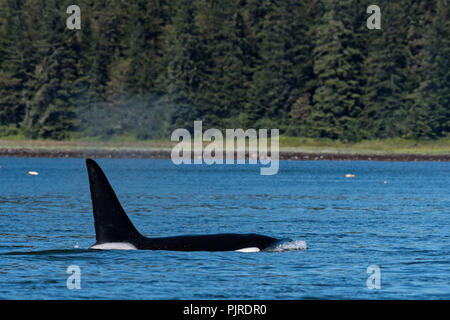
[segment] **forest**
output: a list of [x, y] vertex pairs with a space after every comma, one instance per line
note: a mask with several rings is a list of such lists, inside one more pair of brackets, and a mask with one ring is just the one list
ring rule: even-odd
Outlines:
[[[284, 136], [322, 138], [350, 141], [391, 138], [422, 139], [437, 139], [450, 136], [450, 22], [448, 0], [370, 0], [35, 0], [0, 0], [0, 138], [19, 135], [29, 139], [50, 139], [63, 140], [75, 137], [94, 137], [105, 139], [113, 136], [130, 135], [140, 139], [168, 138], [175, 128], [193, 129], [194, 120], [202, 120], [204, 128], [278, 128]], [[74, 4], [81, 8], [81, 30], [71, 30], [66, 27], [67, 7]], [[366, 10], [373, 3], [381, 8], [381, 30], [368, 30], [366, 23], [369, 16]]]

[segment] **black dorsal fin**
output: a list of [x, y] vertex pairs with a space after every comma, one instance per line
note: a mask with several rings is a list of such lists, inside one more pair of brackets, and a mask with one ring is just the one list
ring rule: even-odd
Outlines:
[[128, 217], [121, 205], [115, 193], [99, 165], [93, 160], [87, 158], [86, 162], [89, 178], [94, 218], [97, 244], [112, 242], [125, 242], [136, 243], [141, 236]]

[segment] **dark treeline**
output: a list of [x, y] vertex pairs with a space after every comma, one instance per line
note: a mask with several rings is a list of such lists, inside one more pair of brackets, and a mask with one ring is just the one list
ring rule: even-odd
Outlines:
[[[450, 63], [449, 40], [450, 20], [447, 0], [377, 0], [382, 14], [381, 30], [368, 30], [366, 9], [373, 1], [343, 0], [91, 0], [0, 0], [0, 135], [20, 134], [32, 138], [66, 139], [76, 132], [91, 136], [108, 136], [118, 134], [130, 134], [143, 139], [169, 136], [171, 129], [179, 127], [192, 128], [194, 119], [204, 120], [204, 127], [227, 128], [279, 128], [284, 135], [339, 139], [349, 141], [364, 139], [396, 137], [415, 138], [440, 138], [450, 133]], [[76, 3], [81, 9], [81, 30], [66, 29], [66, 7]]]

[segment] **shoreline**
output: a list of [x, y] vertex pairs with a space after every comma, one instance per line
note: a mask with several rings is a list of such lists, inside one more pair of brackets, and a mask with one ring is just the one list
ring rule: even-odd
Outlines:
[[[37, 158], [125, 158], [148, 159], [171, 159], [171, 149], [113, 149], [85, 149], [69, 150], [47, 149], [17, 148], [0, 148], [0, 157], [14, 157]], [[440, 162], [450, 162], [450, 154], [416, 154], [394, 153], [375, 153], [341, 152], [299, 151], [279, 151], [279, 160], [307, 161], [314, 160], [328, 160], [361, 161], [361, 160], [372, 161], [405, 162], [427, 161]], [[246, 159], [248, 159], [248, 152], [246, 152]]]

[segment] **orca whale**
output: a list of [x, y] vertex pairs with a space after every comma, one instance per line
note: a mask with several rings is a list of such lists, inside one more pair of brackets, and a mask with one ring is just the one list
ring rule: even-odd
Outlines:
[[87, 159], [86, 162], [89, 179], [93, 210], [96, 238], [96, 243], [89, 249], [121, 249], [123, 250], [130, 249], [165, 250], [180, 251], [230, 251], [253, 252], [260, 251], [275, 245], [280, 240], [270, 237], [257, 234], [230, 234], [194, 235], [186, 235], [169, 237], [149, 238], [142, 236], [134, 226], [122, 207], [115, 193], [99, 165], [93, 159]]

